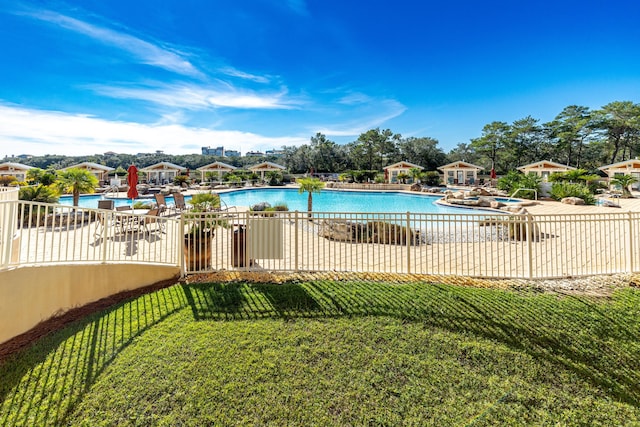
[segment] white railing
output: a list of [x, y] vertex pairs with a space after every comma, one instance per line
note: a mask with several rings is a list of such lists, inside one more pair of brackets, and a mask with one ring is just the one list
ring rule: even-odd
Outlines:
[[[482, 213], [439, 214], [385, 213], [275, 212], [266, 213], [225, 211], [200, 215], [184, 214], [180, 217], [155, 217], [129, 213], [25, 202], [0, 202], [1, 234], [0, 267], [25, 266], [56, 263], [153, 263], [181, 266], [184, 273], [206, 272], [223, 270], [308, 272], [319, 271], [455, 275], [494, 278], [547, 278], [635, 272], [640, 271], [640, 213], [615, 213], [564, 215], [510, 215]], [[201, 239], [198, 233], [187, 233], [199, 224], [203, 228], [215, 228]]]
[[147, 211], [127, 212], [119, 212], [106, 210], [77, 208], [68, 206], [28, 202], [0, 202], [0, 218], [7, 218], [2, 227], [3, 246], [1, 267], [64, 263], [150, 263], [180, 265], [179, 239], [178, 226], [180, 221], [171, 218], [143, 215]]
[[378, 273], [404, 273], [450, 275], [496, 278], [545, 278], [635, 272], [640, 268], [640, 239], [636, 230], [640, 213], [564, 215], [440, 214], [383, 213], [323, 213], [279, 212], [265, 217], [255, 213], [239, 213], [227, 222], [234, 227], [217, 229], [216, 236], [207, 243], [211, 248], [210, 264], [186, 266], [189, 272], [234, 269], [253, 271], [352, 271]]

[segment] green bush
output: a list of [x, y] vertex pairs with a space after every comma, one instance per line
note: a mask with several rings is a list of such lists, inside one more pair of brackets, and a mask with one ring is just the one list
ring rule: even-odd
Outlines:
[[427, 171], [422, 175], [421, 180], [425, 185], [430, 186], [437, 186], [441, 184], [441, 179], [440, 174], [436, 171]]
[[555, 200], [560, 200], [566, 197], [577, 197], [583, 199], [587, 205], [594, 205], [596, 201], [595, 197], [586, 184], [572, 183], [562, 181], [560, 182], [553, 182], [551, 190], [551, 197]]
[[[515, 171], [511, 171], [497, 181], [497, 185], [498, 189], [505, 191], [510, 195], [513, 195], [518, 189], [533, 189], [540, 193], [540, 187], [541, 179], [538, 175], [530, 174], [525, 174]], [[535, 197], [535, 191], [530, 191], [522, 190], [517, 193], [517, 197], [531, 199]]]

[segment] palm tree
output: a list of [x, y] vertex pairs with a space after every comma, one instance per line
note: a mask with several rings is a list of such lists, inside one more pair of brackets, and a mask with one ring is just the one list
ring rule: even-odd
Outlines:
[[299, 185], [299, 193], [301, 194], [308, 191], [308, 208], [309, 216], [311, 216], [312, 208], [312, 195], [314, 192], [319, 193], [325, 184], [317, 178], [301, 178], [296, 181]]
[[73, 206], [78, 206], [79, 202], [79, 197], [81, 193], [93, 193], [98, 183], [98, 179], [90, 172], [88, 170], [76, 168], [72, 168], [59, 173], [58, 179], [55, 184], [58, 190], [62, 193], [71, 193], [73, 196]]
[[630, 189], [629, 190], [630, 185], [638, 181], [638, 179], [631, 175], [617, 175], [609, 181], [610, 183], [621, 187], [622, 191], [622, 198], [631, 198], [632, 196]]
[[413, 181], [413, 183], [418, 183], [419, 180], [421, 180], [423, 172], [422, 171], [420, 168], [415, 167], [409, 169], [409, 173]]
[[405, 184], [407, 179], [409, 178], [409, 175], [406, 173], [402, 172], [397, 175], [397, 179], [400, 183]]

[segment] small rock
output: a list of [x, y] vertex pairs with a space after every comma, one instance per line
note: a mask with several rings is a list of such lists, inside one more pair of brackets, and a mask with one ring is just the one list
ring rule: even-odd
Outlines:
[[561, 200], [561, 203], [572, 205], [585, 205], [585, 203], [583, 199], [576, 197], [566, 197]]

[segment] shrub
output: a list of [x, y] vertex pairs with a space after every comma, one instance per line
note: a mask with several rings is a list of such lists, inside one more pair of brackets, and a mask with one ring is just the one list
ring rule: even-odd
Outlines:
[[436, 186], [440, 185], [441, 181], [440, 174], [436, 171], [427, 171], [422, 175], [421, 180], [425, 185], [430, 186]]
[[[533, 189], [540, 193], [540, 187], [541, 179], [539, 176], [532, 174], [525, 174], [515, 171], [511, 171], [497, 181], [497, 185], [498, 189], [505, 191], [510, 195], [513, 195], [518, 189]], [[530, 199], [535, 197], [535, 191], [530, 191], [522, 190], [517, 193], [518, 197], [526, 198]]]
[[553, 182], [551, 190], [551, 197], [555, 200], [560, 200], [566, 197], [577, 197], [583, 199], [587, 205], [594, 205], [596, 201], [595, 196], [591, 192], [588, 187], [584, 184], [564, 182], [563, 180], [559, 182]]

